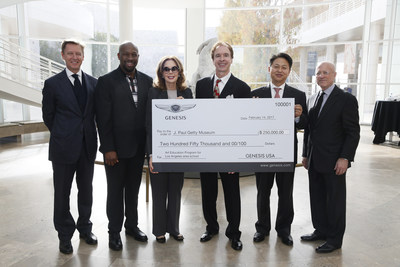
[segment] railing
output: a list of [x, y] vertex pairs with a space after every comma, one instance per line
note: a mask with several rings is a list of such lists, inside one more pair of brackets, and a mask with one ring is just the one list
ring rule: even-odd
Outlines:
[[64, 69], [64, 65], [58, 63], [54, 61], [34, 53], [15, 44], [3, 38], [0, 38], [0, 76], [6, 78], [35, 89], [41, 90], [43, 87], [43, 81]]
[[303, 32], [316, 27], [316, 26], [341, 16], [354, 10], [364, 5], [366, 0], [353, 0], [349, 1], [344, 1], [340, 3], [334, 4], [329, 5], [329, 9], [312, 18], [302, 22], [303, 23], [291, 31], [296, 32], [300, 35], [302, 31]]

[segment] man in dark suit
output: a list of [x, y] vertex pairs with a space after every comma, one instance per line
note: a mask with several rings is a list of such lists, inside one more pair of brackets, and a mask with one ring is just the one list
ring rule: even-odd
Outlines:
[[97, 112], [96, 116], [100, 140], [100, 150], [103, 154], [107, 179], [107, 209], [109, 236], [109, 247], [113, 250], [122, 250], [120, 235], [125, 213], [125, 233], [139, 241], [146, 242], [148, 237], [138, 228], [138, 217], [137, 210], [139, 189], [141, 184], [146, 142], [145, 122], [146, 106], [149, 89], [152, 85], [152, 78], [136, 69], [139, 57], [138, 48], [129, 41], [120, 45], [118, 56], [120, 64], [117, 69], [99, 78], [96, 88], [95, 96]]
[[[92, 204], [92, 185], [94, 166], [97, 148], [97, 135], [95, 123], [94, 92], [97, 80], [91, 76], [83, 72], [80, 67], [84, 59], [84, 47], [81, 43], [71, 40], [67, 40], [62, 43], [62, 57], [66, 64], [66, 69], [45, 81], [43, 90], [42, 109], [43, 119], [50, 132], [49, 153], [49, 160], [52, 161], [54, 189], [54, 224], [60, 241], [59, 248], [62, 253], [69, 254], [73, 252], [71, 241], [75, 228], [79, 231], [81, 236], [87, 243], [92, 245], [97, 244], [97, 238], [92, 232], [92, 224], [90, 220]], [[69, 197], [74, 174], [76, 174], [76, 180], [78, 191], [78, 208], [79, 216], [76, 224], [70, 212]]]
[[[278, 194], [279, 198], [275, 229], [282, 242], [286, 245], [293, 246], [293, 240], [291, 234], [291, 226], [294, 216], [293, 199], [292, 192], [293, 194], [294, 168], [289, 172], [282, 172], [278, 173], [272, 172], [268, 172], [256, 173], [257, 197], [257, 209], [258, 219], [256, 223], [256, 232], [253, 238], [254, 242], [261, 242], [268, 236], [271, 228], [270, 213], [270, 195], [275, 177], [278, 190]], [[304, 129], [307, 121], [306, 96], [304, 92], [289, 86], [285, 82], [290, 73], [293, 61], [289, 55], [284, 53], [280, 53], [271, 57], [268, 69], [271, 77], [271, 82], [269, 86], [263, 87], [252, 91], [252, 97], [263, 98], [294, 98], [295, 102], [294, 119], [295, 129]], [[294, 165], [297, 161], [297, 136], [295, 133], [294, 138]]]
[[[250, 98], [250, 87], [244, 82], [232, 75], [230, 68], [233, 57], [233, 49], [227, 42], [217, 42], [212, 49], [211, 54], [216, 70], [214, 76], [204, 78], [198, 81], [196, 85], [196, 98]], [[241, 207], [239, 181], [239, 173], [228, 172], [230, 173], [219, 173], [224, 190], [224, 196], [228, 225], [225, 234], [231, 241], [231, 247], [236, 250], [241, 250], [243, 246], [240, 240], [241, 233], [239, 229], [241, 214]], [[203, 212], [207, 225], [206, 232], [201, 236], [200, 241], [203, 242], [209, 241], [213, 236], [219, 232], [219, 226], [217, 219], [216, 203], [218, 192], [218, 173], [200, 173], [202, 193], [202, 200]], [[216, 114], [216, 119], [223, 119], [220, 114]]]
[[336, 73], [335, 66], [328, 62], [323, 62], [317, 67], [316, 80], [322, 90], [310, 98], [308, 102], [309, 116], [309, 123], [305, 130], [303, 152], [303, 164], [308, 171], [312, 223], [315, 229], [313, 233], [301, 236], [302, 241], [326, 240], [327, 241], [315, 249], [317, 253], [328, 253], [341, 248], [346, 224], [346, 172], [354, 158], [360, 135], [358, 104], [354, 96], [342, 90], [334, 84]]

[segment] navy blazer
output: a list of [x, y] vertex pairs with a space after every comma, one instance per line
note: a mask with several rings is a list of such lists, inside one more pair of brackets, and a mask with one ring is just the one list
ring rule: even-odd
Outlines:
[[[296, 104], [300, 104], [303, 110], [298, 123], [295, 123], [295, 130], [302, 129], [306, 127], [308, 120], [308, 113], [306, 103], [306, 97], [305, 93], [286, 84], [285, 85], [283, 92], [282, 98], [294, 98]], [[265, 87], [261, 87], [256, 89], [251, 92], [252, 97], [267, 98], [272, 98], [270, 85]], [[297, 164], [297, 154], [298, 148], [297, 150], [298, 142], [297, 135], [295, 132], [294, 136], [295, 140], [294, 145], [294, 163]]]
[[87, 74], [82, 72], [83, 83], [87, 91], [87, 101], [84, 113], [82, 113], [75, 95], [73, 91], [73, 86], [67, 75], [65, 70], [47, 79], [44, 84], [42, 103], [42, 112], [43, 120], [50, 132], [49, 151], [49, 160], [59, 163], [71, 164], [78, 161], [82, 148], [83, 140], [85, 140], [88, 157], [90, 161], [94, 161], [96, 156], [97, 146], [97, 136], [95, 120], [94, 92], [97, 80], [93, 77]]
[[354, 160], [355, 153], [360, 139], [360, 131], [358, 107], [357, 99], [352, 95], [335, 86], [333, 90], [321, 110], [319, 116], [313, 116], [314, 111], [314, 104], [317, 94], [313, 95], [308, 101], [309, 119], [309, 123], [305, 130], [303, 149], [303, 157], [307, 157], [309, 165], [312, 157], [314, 169], [319, 172], [324, 173], [334, 172], [334, 168], [339, 157], [348, 159], [350, 168], [350, 162]]
[[138, 99], [137, 108], [134, 102], [129, 84], [126, 79], [126, 75], [119, 66], [117, 69], [99, 78], [95, 92], [95, 99], [97, 112], [96, 116], [100, 140], [100, 150], [103, 154], [112, 151], [116, 151], [119, 158], [129, 158], [134, 156], [138, 153], [144, 153], [146, 136], [145, 129], [145, 120], [148, 91], [151, 86], [153, 81], [151, 77], [143, 73], [136, 70], [136, 74], [138, 90]]
[[[233, 95], [234, 98], [251, 98], [250, 93], [251, 89], [245, 82], [237, 78], [232, 74], [224, 87], [219, 97], [220, 98], [225, 98], [228, 96]], [[214, 98], [214, 94], [213, 90], [214, 80], [215, 74], [211, 77], [206, 77], [196, 82], [196, 98]]]
[[[152, 87], [149, 91], [147, 108], [146, 121], [146, 125], [147, 137], [146, 141], [147, 145], [147, 153], [148, 155], [152, 154], [152, 100], [155, 99], [168, 99], [168, 95], [167, 90], [160, 90], [162, 89]], [[177, 97], [181, 96], [184, 98], [190, 99], [194, 97], [190, 88], [187, 88], [183, 90], [177, 90]]]

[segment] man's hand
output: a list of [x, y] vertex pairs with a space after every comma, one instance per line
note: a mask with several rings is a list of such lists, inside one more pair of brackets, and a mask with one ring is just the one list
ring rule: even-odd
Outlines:
[[295, 118], [300, 117], [302, 113], [303, 109], [301, 105], [300, 104], [296, 104], [295, 107]]
[[336, 163], [334, 170], [336, 175], [342, 175], [347, 171], [348, 165], [348, 160], [343, 158], [339, 158]]
[[150, 172], [154, 174], [158, 174], [158, 172], [154, 172], [154, 168], [152, 162], [152, 156], [150, 156], [149, 161], [149, 168]]
[[108, 151], [110, 152], [106, 152], [104, 158], [105, 156], [105, 164], [112, 166], [113, 166], [117, 163], [119, 162], [118, 159], [118, 157], [116, 151]]
[[308, 158], [304, 157], [303, 156], [302, 163], [304, 168], [308, 170]]

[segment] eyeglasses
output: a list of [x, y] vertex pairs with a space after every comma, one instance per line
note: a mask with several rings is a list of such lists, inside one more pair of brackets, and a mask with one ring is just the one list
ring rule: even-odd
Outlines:
[[171, 72], [169, 71], [175, 72], [179, 71], [179, 67], [175, 66], [171, 67], [173, 68], [164, 67], [163, 70], [165, 72]]
[[321, 76], [325, 76], [330, 74], [330, 72], [324, 71], [320, 72], [317, 72], [316, 75], [317, 77]]

